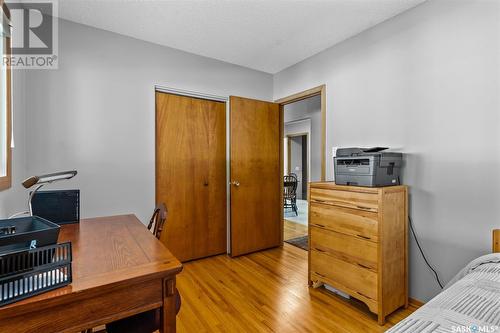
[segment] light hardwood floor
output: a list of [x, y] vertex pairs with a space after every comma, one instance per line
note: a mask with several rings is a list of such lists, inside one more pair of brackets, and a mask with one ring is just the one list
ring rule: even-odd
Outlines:
[[285, 219], [284, 222], [284, 240], [288, 240], [294, 238], [308, 235], [308, 227], [305, 225], [293, 222]]
[[283, 248], [277, 248], [232, 259], [225, 255], [185, 263], [183, 272], [178, 275], [177, 284], [183, 300], [177, 323], [178, 332], [342, 332], [382, 332], [407, 316], [417, 308], [412, 305], [406, 310], [399, 310], [389, 317], [386, 325], [382, 327], [377, 324], [377, 317], [369, 312], [365, 306], [357, 302], [344, 300], [323, 289], [310, 289], [307, 285], [307, 252], [285, 243]]

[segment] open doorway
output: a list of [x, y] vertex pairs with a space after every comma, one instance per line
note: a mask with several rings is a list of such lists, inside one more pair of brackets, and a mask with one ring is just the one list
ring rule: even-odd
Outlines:
[[325, 88], [322, 86], [278, 101], [281, 105], [283, 113], [283, 212], [283, 239], [286, 243], [308, 250], [308, 182], [324, 181], [324, 163], [325, 157], [324, 134], [324, 121], [325, 117], [324, 98]]
[[[284, 203], [283, 208], [284, 222], [284, 241], [303, 248], [307, 248], [308, 218], [307, 185], [309, 181], [310, 159], [309, 145], [310, 129], [310, 120], [301, 120], [297, 122], [284, 123], [284, 152], [285, 156], [284, 161]], [[295, 131], [302, 126], [307, 132], [296, 133]]]
[[[297, 200], [307, 200], [307, 187], [309, 176], [308, 171], [310, 168], [308, 136], [310, 135], [310, 131], [305, 133], [286, 133], [286, 140], [285, 144], [287, 151], [287, 158], [284, 167], [285, 171], [285, 175], [291, 175], [297, 178], [297, 183], [296, 194]], [[285, 128], [289, 126], [289, 124], [285, 124]], [[293, 209], [296, 214], [298, 212], [294, 209]]]

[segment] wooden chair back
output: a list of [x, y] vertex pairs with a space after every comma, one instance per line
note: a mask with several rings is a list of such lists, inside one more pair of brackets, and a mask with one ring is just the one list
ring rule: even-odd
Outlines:
[[284, 178], [284, 198], [287, 199], [291, 199], [296, 197], [296, 193], [298, 182], [296, 177], [292, 175], [285, 175]]
[[155, 209], [147, 227], [154, 234], [157, 239], [160, 239], [161, 233], [164, 227], [165, 222], [166, 222], [168, 211], [166, 207], [163, 203], [159, 203], [155, 208]]

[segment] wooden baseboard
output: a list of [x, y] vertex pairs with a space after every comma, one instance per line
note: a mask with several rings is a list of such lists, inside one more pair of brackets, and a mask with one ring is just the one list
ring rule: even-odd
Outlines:
[[409, 304], [413, 306], [418, 308], [424, 305], [426, 303], [419, 300], [413, 298], [409, 298]]

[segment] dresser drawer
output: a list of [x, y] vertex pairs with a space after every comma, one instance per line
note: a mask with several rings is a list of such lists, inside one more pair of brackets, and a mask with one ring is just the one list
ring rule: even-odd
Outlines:
[[373, 242], [347, 235], [311, 226], [310, 235], [311, 249], [330, 255], [336, 258], [375, 272], [377, 272], [378, 253], [377, 250], [378, 244]]
[[327, 283], [331, 281], [334, 287], [355, 297], [358, 295], [366, 299], [373, 300], [378, 300], [377, 289], [377, 274], [369, 270], [335, 258], [326, 254], [313, 249], [310, 254], [311, 258], [311, 274], [316, 276], [321, 280]]
[[378, 242], [378, 214], [373, 212], [356, 210], [352, 209], [333, 206], [311, 202], [310, 207], [310, 224], [317, 227], [331, 230], [356, 237], [360, 239], [371, 240], [369, 241]]
[[310, 188], [311, 193], [310, 196], [312, 202], [314, 202], [343, 207], [366, 211], [378, 212], [379, 202], [378, 203], [379, 197], [377, 193], [371, 193], [324, 189], [318, 188]]

